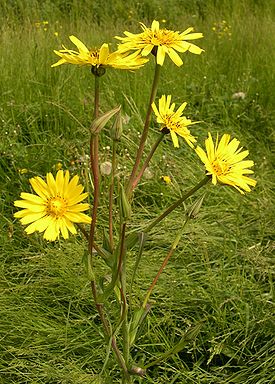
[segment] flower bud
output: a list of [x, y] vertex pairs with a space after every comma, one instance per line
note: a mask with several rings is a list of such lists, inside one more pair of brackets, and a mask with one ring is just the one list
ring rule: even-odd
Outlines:
[[140, 377], [144, 377], [146, 373], [146, 370], [140, 367], [133, 366], [130, 370], [131, 374], [136, 375]]
[[202, 205], [203, 201], [205, 197], [205, 194], [202, 195], [204, 196], [202, 196], [196, 200], [195, 201], [187, 210], [186, 214], [188, 218], [193, 219], [195, 219], [197, 216]]
[[122, 135], [123, 129], [121, 113], [120, 109], [118, 112], [115, 120], [111, 130], [111, 136], [113, 140], [118, 141], [119, 141]]
[[103, 67], [99, 65], [100, 66], [94, 66], [94, 64], [91, 68], [91, 70], [92, 74], [98, 77], [100, 77], [104, 75], [106, 71], [107, 70]]
[[120, 189], [119, 205], [121, 220], [124, 222], [128, 220], [130, 218], [131, 214], [131, 206], [127, 197], [124, 189], [122, 185]]
[[90, 282], [91, 281], [95, 281], [95, 277], [92, 266], [91, 262], [91, 258], [90, 255], [86, 249], [84, 252], [84, 253], [82, 261], [84, 265], [84, 267], [86, 271], [87, 276]]
[[107, 112], [93, 120], [91, 127], [91, 133], [96, 135], [97, 134], [101, 133], [100, 132], [105, 126], [112, 117], [120, 110], [121, 106], [119, 106]]

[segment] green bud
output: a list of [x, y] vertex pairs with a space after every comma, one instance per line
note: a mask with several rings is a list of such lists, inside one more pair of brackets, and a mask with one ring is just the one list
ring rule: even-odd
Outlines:
[[195, 219], [197, 216], [202, 205], [203, 201], [205, 197], [205, 195], [204, 193], [201, 197], [196, 200], [195, 201], [187, 210], [186, 214], [188, 218], [193, 219]]
[[86, 250], [85, 249], [82, 261], [84, 265], [84, 267], [86, 271], [87, 276], [90, 282], [91, 281], [95, 281], [95, 276], [92, 268], [91, 259], [89, 252]]
[[131, 206], [127, 197], [124, 189], [122, 185], [121, 184], [119, 200], [119, 205], [121, 220], [124, 222], [128, 220], [130, 218], [131, 214]]
[[112, 117], [120, 110], [121, 106], [119, 106], [107, 112], [93, 120], [91, 127], [91, 133], [95, 135], [99, 134], [100, 132], [105, 126]]
[[111, 138], [116, 141], [119, 141], [122, 135], [123, 130], [121, 114], [121, 110], [118, 111], [118, 112], [115, 120], [111, 130]]
[[98, 77], [100, 77], [104, 75], [106, 71], [106, 69], [104, 67], [100, 66], [92, 66], [91, 69], [92, 74]]

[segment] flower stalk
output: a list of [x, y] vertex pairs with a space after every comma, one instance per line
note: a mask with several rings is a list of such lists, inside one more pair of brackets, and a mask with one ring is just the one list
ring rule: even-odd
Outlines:
[[146, 159], [143, 164], [142, 168], [133, 182], [132, 187], [132, 189], [135, 189], [141, 178], [142, 177], [145, 170], [148, 166], [150, 161], [159, 145], [163, 139], [165, 135], [165, 133], [161, 133], [161, 134], [151, 148], [151, 149]]
[[158, 217], [142, 231], [145, 233], [147, 233], [174, 210], [180, 205], [188, 198], [194, 194], [196, 192], [202, 187], [207, 184], [210, 180], [209, 176], [207, 176], [201, 180], [198, 184], [187, 192], [180, 198], [172, 204]]
[[112, 155], [112, 159], [111, 178], [109, 190], [109, 242], [111, 251], [115, 250], [114, 249], [113, 227], [113, 215], [114, 195], [115, 174], [116, 170], [116, 159], [117, 141], [113, 139]]
[[[169, 260], [173, 254], [176, 248], [177, 247], [182, 235], [182, 231], [181, 229], [181, 233], [178, 234], [175, 239], [174, 243], [173, 243], [171, 248], [168, 253], [159, 269], [150, 287], [149, 288], [143, 303], [141, 307], [145, 310], [147, 306], [149, 298], [160, 276], [167, 264]], [[189, 217], [187, 217], [183, 225], [183, 229], [187, 223], [189, 219]]]
[[130, 196], [134, 188], [133, 185], [141, 160], [148, 135], [151, 115], [152, 113], [152, 103], [154, 102], [156, 95], [160, 76], [160, 72], [161, 66], [155, 62], [155, 70], [154, 75], [149, 102], [143, 130], [136, 156], [135, 162], [128, 182], [126, 192], [127, 196]]
[[[92, 172], [93, 177], [94, 189], [94, 198], [92, 212], [92, 220], [90, 228], [89, 248], [91, 257], [92, 259], [92, 252], [94, 241], [96, 224], [98, 207], [99, 203], [100, 185], [99, 162], [99, 138], [98, 134], [91, 134], [90, 143], [90, 164]], [[94, 76], [95, 80], [94, 103], [94, 109], [93, 116], [94, 114], [94, 119], [98, 117], [99, 111], [99, 88], [100, 90], [99, 76]]]

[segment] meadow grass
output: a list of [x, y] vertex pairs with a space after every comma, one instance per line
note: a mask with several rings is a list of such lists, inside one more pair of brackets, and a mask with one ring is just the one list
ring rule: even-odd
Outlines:
[[[227, 132], [238, 138], [254, 160], [257, 185], [250, 194], [243, 196], [227, 187], [206, 186], [207, 195], [199, 216], [186, 227], [181, 243], [162, 275], [151, 298], [152, 308], [132, 350], [136, 363], [147, 363], [159, 357], [185, 336], [184, 345], [179, 353], [149, 368], [144, 383], [215, 384], [220, 383], [265, 384], [275, 382], [274, 259], [274, 62], [274, 5], [272, 1], [166, 1], [165, 5], [156, 0], [135, 2], [67, 1], [1, 1], [1, 107], [0, 178], [1, 188], [0, 339], [0, 384], [34, 384], [119, 383], [119, 376], [112, 353], [105, 361], [106, 351], [102, 332], [82, 263], [85, 243], [80, 235], [54, 244], [45, 243], [40, 235], [27, 236], [18, 222], [13, 219], [13, 201], [18, 198], [21, 191], [30, 191], [28, 178], [55, 170], [56, 163], [61, 162], [64, 168], [84, 176], [87, 160], [89, 132], [92, 110], [93, 81], [89, 69], [70, 66], [50, 68], [57, 58], [52, 51], [70, 43], [68, 36], [73, 33], [88, 45], [96, 45], [109, 40], [115, 49], [114, 35], [121, 35], [125, 29], [139, 31], [138, 20], [148, 23], [153, 19], [166, 20], [164, 24], [175, 30], [182, 30], [192, 25], [206, 36], [197, 44], [206, 50], [201, 56], [185, 54], [182, 68], [177, 68], [168, 60], [162, 71], [158, 95], [170, 92], [177, 103], [188, 102], [186, 110], [192, 120], [203, 121], [192, 129], [201, 145], [209, 129], [213, 134]], [[151, 178], [143, 179], [135, 194], [136, 202], [132, 229], [142, 228], [178, 196], [203, 177], [203, 168], [193, 152], [183, 144], [176, 151], [167, 138], [150, 166]], [[121, 180], [127, 177], [144, 117], [154, 66], [150, 63], [135, 74], [109, 70], [103, 79], [101, 107], [102, 112], [121, 104], [125, 121], [124, 134], [119, 150]], [[184, 207], [181, 207], [151, 232], [146, 244], [146, 252], [134, 285], [133, 305], [140, 305], [144, 295], [184, 220]], [[101, 161], [109, 160], [111, 143], [106, 129], [101, 140]], [[106, 220], [106, 204], [101, 200], [99, 226]], [[212, 29], [217, 24], [230, 26], [231, 37], [227, 31]], [[129, 259], [129, 269], [133, 268], [137, 252], [134, 248]], [[161, 180], [161, 175], [169, 175], [173, 182], [166, 186]], [[110, 303], [111, 317], [116, 318], [116, 309], [112, 297]], [[245, 92], [245, 99], [231, 99], [235, 92]], [[97, 268], [103, 275], [106, 271], [104, 265], [97, 259]], [[152, 123], [152, 143], [157, 134], [157, 125]], [[104, 177], [102, 193], [106, 193], [109, 181]]]

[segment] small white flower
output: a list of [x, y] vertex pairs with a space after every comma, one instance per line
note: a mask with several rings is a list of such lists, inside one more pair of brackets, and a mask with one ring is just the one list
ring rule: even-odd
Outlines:
[[146, 168], [144, 172], [143, 177], [147, 180], [151, 179], [155, 176], [154, 175], [150, 168]]
[[243, 92], [237, 92], [232, 95], [232, 99], [241, 99], [243, 100], [246, 96], [247, 95]]

